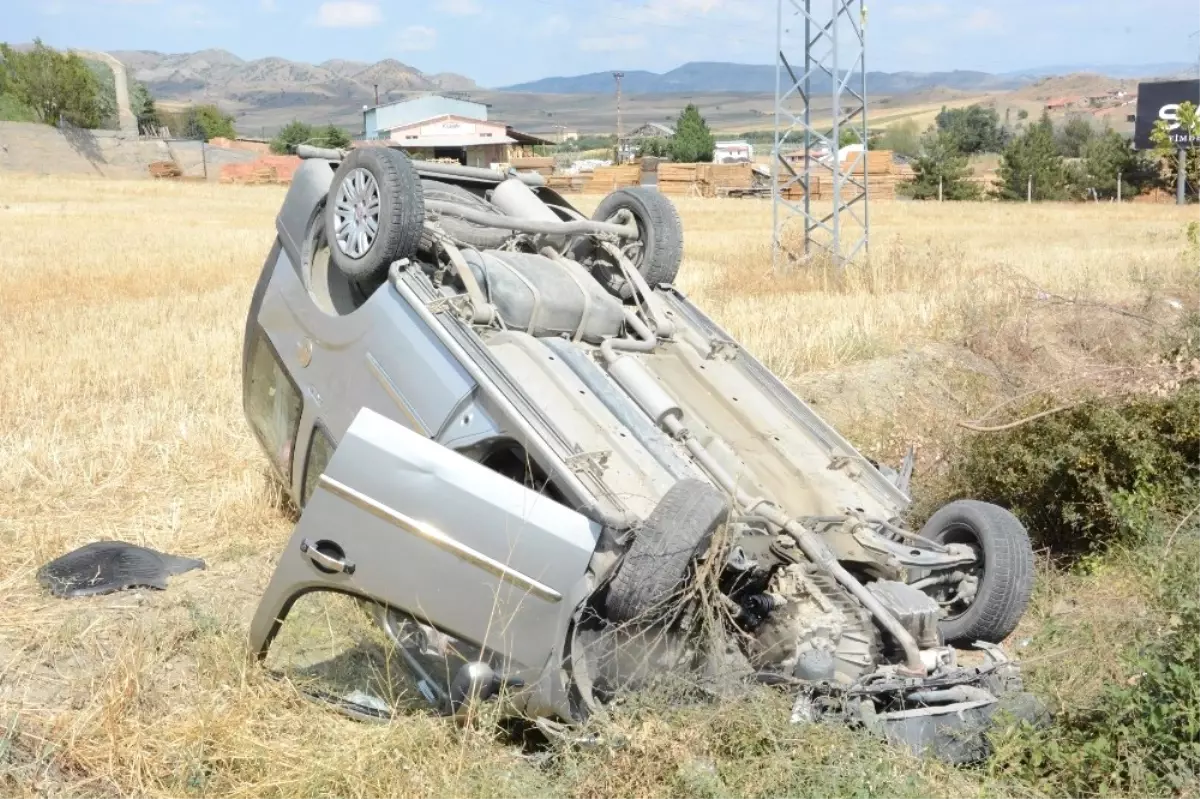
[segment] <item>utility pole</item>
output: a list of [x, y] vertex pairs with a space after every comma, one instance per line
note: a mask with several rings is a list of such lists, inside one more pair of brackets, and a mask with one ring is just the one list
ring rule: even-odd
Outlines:
[[620, 71], [612, 72], [616, 83], [616, 105], [617, 127], [617, 142], [616, 161], [619, 165], [622, 161], [622, 141], [623, 135], [621, 111], [621, 83], [624, 73]]
[[1178, 161], [1177, 194], [1176, 199], [1177, 205], [1184, 205], [1186, 202], [1186, 181], [1187, 159], [1187, 148], [1180, 146], [1177, 153]]

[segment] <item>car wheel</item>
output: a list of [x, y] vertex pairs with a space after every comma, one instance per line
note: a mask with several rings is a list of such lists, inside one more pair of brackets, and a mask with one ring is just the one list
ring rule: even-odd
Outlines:
[[951, 645], [968, 646], [979, 640], [998, 644], [1012, 633], [1027, 608], [1033, 587], [1034, 565], [1031, 543], [1026, 529], [1012, 513], [994, 504], [973, 500], [957, 500], [944, 506], [934, 513], [921, 529], [919, 535], [942, 544], [964, 544], [972, 548], [979, 558], [977, 565], [969, 575], [975, 585], [974, 595], [958, 601], [951, 597], [947, 616], [942, 618], [939, 625], [946, 643]]
[[402, 151], [386, 147], [368, 147], [353, 150], [336, 170], [326, 203], [325, 230], [330, 242], [330, 255], [333, 265], [352, 281], [374, 286], [383, 281], [391, 264], [396, 260], [412, 257], [417, 251], [424, 225], [424, 207], [419, 178], [408, 156]]
[[677, 210], [671, 200], [654, 188], [636, 186], [618, 189], [604, 198], [593, 213], [592, 219], [596, 221], [612, 221], [618, 211], [626, 209], [632, 213], [640, 233], [636, 240], [622, 240], [621, 248], [652, 288], [661, 283], [673, 283], [681, 266], [683, 246], [682, 224]]
[[606, 617], [613, 622], [650, 621], [660, 615], [685, 582], [693, 561], [707, 550], [714, 532], [727, 519], [729, 509], [724, 495], [709, 483], [687, 477], [675, 483], [635, 533], [634, 538], [608, 587], [605, 608]]
[[[491, 249], [500, 248], [515, 232], [511, 230], [489, 227], [451, 216], [446, 215], [439, 218], [437, 224], [455, 241], [480, 249]], [[459, 185], [430, 179], [421, 178], [422, 193], [425, 199], [456, 203], [472, 209], [503, 216], [502, 211], [482, 197]], [[421, 239], [421, 251], [429, 251], [432, 247], [432, 237], [426, 232]]]

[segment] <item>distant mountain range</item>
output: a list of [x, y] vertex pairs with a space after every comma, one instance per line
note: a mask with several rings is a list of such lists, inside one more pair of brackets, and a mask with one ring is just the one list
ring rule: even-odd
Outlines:
[[[995, 91], [1019, 88], [1043, 77], [1079, 72], [1088, 72], [1115, 78], [1142, 77], [1170, 77], [1180, 74], [1196, 75], [1196, 64], [1165, 63], [1139, 66], [1083, 65], [1041, 68], [1002, 74], [961, 70], [945, 72], [867, 72], [867, 91], [873, 94], [902, 94], [939, 87], [965, 91]], [[720, 92], [770, 93], [775, 89], [776, 71], [775, 65], [753, 65], [716, 62], [691, 62], [664, 73], [637, 70], [624, 72], [621, 85], [623, 95]], [[553, 77], [502, 87], [500, 91], [564, 94], [611, 93], [614, 83], [612, 72], [597, 72], [567, 77]], [[810, 82], [812, 92], [829, 92], [833, 85], [828, 75], [813, 75]], [[860, 86], [856, 72], [851, 77], [850, 87]]]
[[396, 99], [414, 91], [458, 91], [478, 89], [472, 79], [452, 73], [426, 74], [415, 68], [392, 59], [372, 63], [335, 59], [315, 65], [274, 57], [246, 61], [225, 50], [211, 49], [193, 53], [167, 54], [154, 51], [112, 51], [155, 96], [170, 101], [224, 101], [239, 107], [273, 108], [334, 103], [374, 103], [376, 85], [381, 102]]
[[[520, 128], [547, 131], [556, 125], [577, 127], [582, 131], [609, 130], [615, 113], [612, 72], [549, 78], [497, 88], [483, 87], [467, 76], [451, 73], [430, 74], [391, 58], [373, 63], [335, 58], [315, 65], [276, 57], [247, 60], [220, 48], [173, 54], [144, 50], [112, 52], [161, 104], [215, 103], [234, 116], [240, 131], [267, 136], [292, 119], [335, 122], [352, 130], [361, 125], [362, 106], [401, 100], [421, 92], [458, 92], [490, 106], [492, 114]], [[693, 61], [664, 73], [627, 69], [622, 82], [623, 112], [628, 125], [674, 119], [683, 98], [669, 95], [703, 96], [706, 118], [727, 128], [748, 129], [769, 125], [775, 82], [775, 66]], [[1006, 74], [961, 70], [941, 72], [867, 72], [868, 92], [896, 108], [904, 104], [903, 95], [923, 103], [1031, 88], [1046, 77], [1086, 71], [1114, 78], [1195, 76], [1195, 64], [1168, 63], [1139, 66], [1075, 65], [1024, 70]], [[811, 90], [816, 95], [829, 92], [830, 80], [814, 76]]]

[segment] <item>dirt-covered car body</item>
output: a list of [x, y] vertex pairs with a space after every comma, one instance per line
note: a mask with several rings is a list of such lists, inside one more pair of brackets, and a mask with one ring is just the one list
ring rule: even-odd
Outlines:
[[[672, 284], [681, 249], [678, 216], [652, 188], [613, 193], [590, 221], [535, 177], [415, 162], [391, 150], [305, 160], [296, 174], [276, 220], [277, 236], [254, 293], [244, 335], [244, 407], [251, 428], [302, 515], [252, 624], [252, 646], [263, 656], [295, 599], [312, 590], [342, 591], [376, 604], [379, 622], [398, 643], [415, 634], [422, 642], [401, 653], [426, 698], [448, 710], [503, 689], [515, 710], [535, 718], [579, 719], [616, 683], [665, 657], [656, 647], [615, 647], [613, 628], [680, 625], [653, 612], [711, 563], [725, 625], [745, 642], [730, 656], [745, 673], [798, 685], [798, 707], [820, 708], [831, 690], [863, 721], [904, 729], [996, 706], [1013, 668], [991, 644], [983, 666], [961, 667], [946, 639], [947, 624], [959, 623], [955, 638], [1002, 638], [1016, 623], [1028, 597], [1027, 541], [993, 506], [951, 508], [932, 532], [903, 529], [907, 481], [880, 471]], [[448, 666], [445, 641], [471, 651]], [[357, 263], [388, 247], [370, 270]]]

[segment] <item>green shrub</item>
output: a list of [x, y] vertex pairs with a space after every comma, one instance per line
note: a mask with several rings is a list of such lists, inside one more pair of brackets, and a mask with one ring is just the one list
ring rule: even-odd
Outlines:
[[[1200, 384], [1185, 384], [1169, 397], [1142, 396], [1131, 399], [1097, 399], [1001, 432], [977, 433], [968, 438], [952, 473], [953, 493], [999, 504], [1012, 510], [1028, 528], [1036, 545], [1047, 548], [1055, 556], [1070, 558], [1101, 552], [1113, 545], [1139, 543], [1153, 513], [1177, 508], [1196, 492], [1200, 446]], [[1047, 409], [1045, 404], [1034, 404], [1018, 411], [1022, 417]]]
[[6, 94], [0, 93], [0, 121], [29, 122], [37, 122], [37, 116], [33, 110], [16, 98]]
[[990, 765], [993, 774], [1035, 785], [1050, 794], [1077, 797], [1106, 796], [1194, 796], [1200, 794], [1200, 581], [1195, 564], [1200, 561], [1200, 524], [1193, 519], [1191, 528], [1179, 539], [1179, 528], [1173, 551], [1157, 547], [1139, 570], [1153, 576], [1156, 609], [1166, 618], [1165, 631], [1124, 654], [1127, 679], [1109, 685], [1092, 707], [1066, 709], [1048, 729], [1035, 730], [1023, 725], [1007, 729], [996, 736], [997, 757]]

